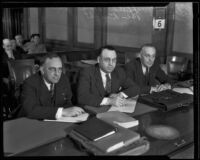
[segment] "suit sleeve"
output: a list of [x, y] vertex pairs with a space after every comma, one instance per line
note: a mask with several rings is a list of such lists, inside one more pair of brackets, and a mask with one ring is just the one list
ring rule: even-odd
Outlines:
[[119, 72], [120, 76], [121, 78], [122, 76], [122, 83], [121, 85], [123, 90], [122, 91], [129, 97], [133, 97], [139, 94], [140, 90], [139, 86], [127, 76], [123, 69], [120, 68]]
[[173, 80], [168, 77], [170, 76], [167, 76], [163, 70], [159, 67], [158, 68], [158, 69], [156, 73], [156, 79], [158, 79], [160, 83], [164, 84], [162, 83], [168, 83], [172, 84], [175, 82]]
[[39, 119], [55, 119], [56, 111], [57, 113], [58, 108], [54, 107], [44, 106], [40, 106], [39, 99], [37, 93], [37, 89], [34, 85], [34, 84], [29, 81], [25, 81], [23, 85], [22, 92], [22, 106], [24, 110], [26, 115], [28, 118]]
[[67, 75], [63, 75], [65, 78], [63, 84], [64, 82], [63, 86], [64, 84], [66, 88], [65, 97], [65, 101], [62, 107], [67, 108], [72, 106], [73, 105], [71, 100], [72, 98], [72, 92], [69, 80]]
[[92, 84], [92, 78], [89, 71], [88, 71], [86, 67], [85, 69], [81, 70], [79, 79], [78, 90], [78, 98], [77, 96], [78, 102], [79, 104], [83, 105], [96, 106], [94, 107], [100, 106], [100, 104], [102, 101], [104, 97], [99, 96], [92, 93], [91, 93], [90, 89]]

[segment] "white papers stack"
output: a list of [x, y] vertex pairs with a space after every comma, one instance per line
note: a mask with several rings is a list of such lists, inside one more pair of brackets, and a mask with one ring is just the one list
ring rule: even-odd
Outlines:
[[120, 107], [112, 106], [111, 107], [108, 111], [116, 111], [129, 113], [133, 113], [135, 109], [136, 103], [138, 101], [131, 99], [127, 99], [124, 101], [126, 101], [124, 106]]
[[192, 94], [193, 96], [193, 87], [189, 88], [185, 88], [179, 87], [181, 88], [176, 87], [178, 88], [173, 88], [173, 91], [177, 92], [182, 93]]
[[78, 123], [79, 122], [86, 121], [89, 115], [88, 113], [84, 113], [80, 115], [75, 117], [61, 117], [60, 119], [54, 120], [49, 120], [45, 119], [44, 121], [50, 121], [65, 122]]

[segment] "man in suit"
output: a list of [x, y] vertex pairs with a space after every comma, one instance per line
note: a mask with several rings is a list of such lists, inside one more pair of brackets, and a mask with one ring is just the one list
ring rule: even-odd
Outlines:
[[72, 106], [71, 100], [72, 94], [68, 78], [65, 74], [62, 73], [63, 67], [61, 59], [58, 55], [54, 54], [47, 54], [41, 62], [40, 71], [26, 79], [22, 87], [22, 93], [21, 97], [22, 103], [22, 109], [19, 114], [19, 116], [26, 116], [30, 118], [39, 119], [58, 119], [61, 117], [65, 117], [76, 116], [84, 112], [83, 108]]
[[33, 54], [42, 53], [46, 53], [47, 51], [46, 50], [46, 46], [44, 44], [40, 43], [40, 34], [33, 34], [32, 37], [32, 43], [30, 43], [28, 50], [28, 54]]
[[139, 89], [137, 85], [134, 84], [131, 80], [127, 78], [125, 73], [123, 69], [117, 66], [116, 68], [117, 56], [117, 54], [115, 49], [111, 46], [105, 46], [100, 49], [100, 52], [98, 58], [97, 57], [98, 64], [95, 65], [90, 67], [84, 68], [80, 73], [78, 88], [78, 95], [77, 99], [79, 104], [84, 105], [94, 106], [97, 107], [103, 105], [112, 105], [120, 107], [124, 105], [124, 99], [128, 97], [132, 97], [137, 95], [139, 93]]
[[128, 63], [125, 65], [125, 69], [128, 76], [136, 83], [140, 86], [140, 94], [147, 94], [153, 92], [157, 92], [168, 89], [171, 89], [171, 83], [173, 83], [173, 82], [164, 72], [160, 67], [160, 65], [158, 59], [156, 59], [156, 50], [154, 46], [150, 44], [146, 44], [141, 47], [141, 51], [140, 52], [139, 57], [132, 60]]

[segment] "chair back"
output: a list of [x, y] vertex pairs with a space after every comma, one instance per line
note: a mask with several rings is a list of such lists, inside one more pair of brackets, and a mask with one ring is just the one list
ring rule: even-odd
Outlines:
[[168, 74], [176, 74], [181, 72], [185, 72], [187, 69], [188, 61], [187, 57], [170, 56], [169, 56], [167, 58], [167, 70]]
[[34, 73], [34, 66], [35, 64], [34, 59], [24, 59], [22, 60], [12, 60], [8, 61], [8, 65], [9, 69], [11, 82], [14, 83], [15, 87], [20, 86], [26, 78], [27, 78]]

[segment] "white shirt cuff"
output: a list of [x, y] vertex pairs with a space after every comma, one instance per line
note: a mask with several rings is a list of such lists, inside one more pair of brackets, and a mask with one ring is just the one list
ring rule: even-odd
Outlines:
[[108, 105], [108, 98], [103, 98], [103, 99], [100, 105]]
[[129, 97], [125, 94], [126, 93], [120, 92], [124, 98], [125, 98]]
[[62, 112], [63, 108], [61, 107], [59, 108], [58, 108], [55, 118], [58, 119], [62, 117]]

